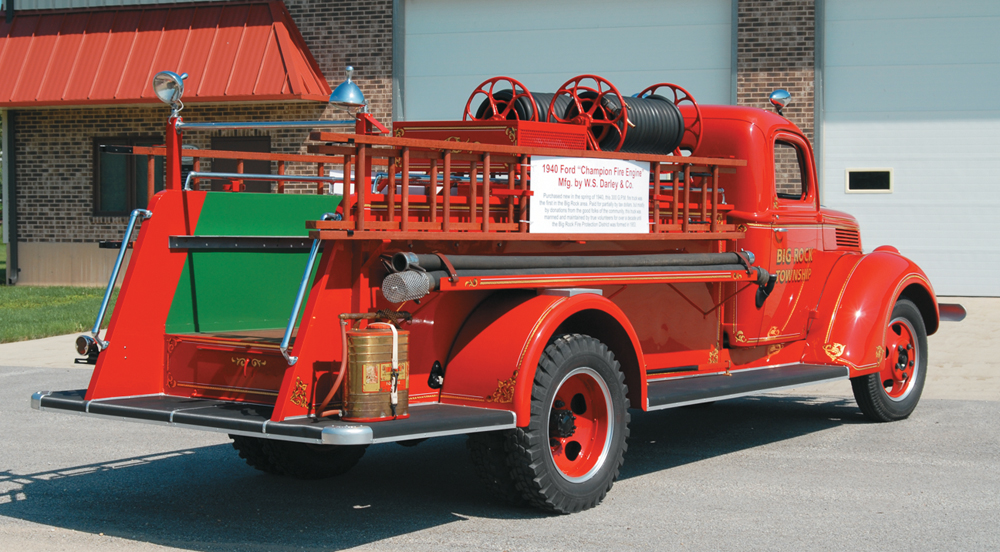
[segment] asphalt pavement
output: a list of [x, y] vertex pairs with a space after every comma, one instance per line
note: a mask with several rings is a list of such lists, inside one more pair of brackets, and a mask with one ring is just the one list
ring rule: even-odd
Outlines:
[[851, 397], [848, 382], [653, 413], [633, 412], [629, 447], [621, 477], [601, 506], [579, 514], [558, 517], [506, 506], [488, 496], [473, 473], [462, 436], [429, 440], [412, 449], [390, 444], [373, 446], [355, 469], [341, 477], [315, 483], [265, 475], [242, 464], [225, 435], [30, 410], [29, 397], [34, 391], [83, 388], [89, 380], [91, 367], [72, 365], [72, 335], [0, 346], [0, 551], [191, 550], [195, 551], [442, 550], [1000, 550], [1000, 363], [990, 351], [1000, 331], [1000, 299], [941, 299], [965, 304], [970, 313], [965, 322], [945, 324], [929, 341], [930, 366], [923, 399], [910, 419], [885, 425], [866, 422]]

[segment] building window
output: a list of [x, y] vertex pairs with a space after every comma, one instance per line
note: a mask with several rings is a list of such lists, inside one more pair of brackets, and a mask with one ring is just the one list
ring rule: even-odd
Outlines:
[[803, 160], [797, 147], [790, 143], [779, 141], [775, 143], [774, 158], [775, 180], [775, 191], [778, 198], [789, 200], [800, 200], [805, 198], [807, 191], [804, 186], [805, 180], [803, 170]]
[[[148, 156], [110, 153], [100, 146], [105, 145], [136, 146], [163, 145], [163, 137], [98, 137], [93, 139], [94, 155], [94, 179], [93, 183], [94, 209], [94, 216], [120, 216], [127, 215], [134, 209], [148, 207]], [[164, 158], [157, 156], [154, 161], [154, 193], [164, 189]]]
[[891, 168], [866, 168], [864, 169], [847, 169], [846, 174], [846, 193], [892, 193], [893, 189], [893, 172]]
[[[271, 153], [270, 136], [265, 135], [259, 136], [211, 136], [211, 150], [217, 150], [263, 153]], [[243, 174], [271, 174], [271, 160], [244, 160]], [[238, 159], [220, 159], [212, 160], [212, 172], [233, 173], [238, 173]], [[265, 193], [271, 192], [273, 182], [260, 180], [245, 180], [243, 183], [245, 187], [243, 191]], [[230, 184], [229, 180], [213, 179], [211, 185], [212, 191], [223, 191], [224, 187]]]

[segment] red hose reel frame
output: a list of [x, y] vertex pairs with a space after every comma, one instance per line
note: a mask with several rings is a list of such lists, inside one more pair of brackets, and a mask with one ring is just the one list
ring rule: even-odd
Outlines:
[[[681, 146], [689, 146], [692, 152], [696, 150], [700, 144], [703, 132], [703, 128], [701, 112], [699, 107], [693, 96], [685, 89], [677, 85], [663, 82], [649, 86], [637, 95], [640, 98], [656, 94], [659, 88], [667, 88], [672, 92], [673, 98], [673, 103], [679, 108], [681, 103], [688, 102], [692, 105], [695, 113], [695, 118], [690, 123], [685, 119], [685, 127], [680, 146], [675, 151], [675, 155], [680, 155]], [[693, 142], [687, 139], [691, 135]]]
[[[515, 79], [504, 76], [499, 76], [487, 80], [480, 84], [470, 96], [465, 108], [463, 121], [474, 120], [492, 121], [509, 120], [521, 120], [514, 106], [520, 98], [526, 97], [532, 106], [536, 105], [534, 99], [524, 85]], [[484, 117], [478, 117], [471, 111], [474, 99], [481, 94], [489, 101], [490, 113], [484, 113]], [[503, 82], [509, 84], [512, 95], [511, 100], [499, 100], [495, 97], [494, 92], [496, 85]], [[538, 121], [537, 110], [533, 110], [531, 121]]]
[[[575, 77], [563, 84], [553, 97], [548, 110], [546, 120], [553, 119], [559, 123], [580, 124], [588, 128], [588, 148], [592, 150], [600, 150], [600, 143], [613, 131], [618, 133], [619, 137], [615, 151], [619, 151], [624, 143], [629, 125], [627, 114], [627, 106], [621, 94], [616, 87], [604, 78], [594, 75], [587, 74]], [[562, 95], [569, 96], [571, 108], [564, 119], [561, 114], [555, 113], [556, 100]], [[607, 96], [615, 96], [619, 108], [616, 113], [614, 103], [606, 101]]]
[[[572, 78], [558, 88], [548, 107], [545, 121], [553, 120], [559, 123], [583, 125], [588, 128], [587, 147], [591, 150], [600, 150], [600, 144], [612, 131], [619, 134], [615, 151], [620, 151], [631, 123], [628, 119], [628, 108], [620, 91], [609, 81], [597, 75], [585, 74]], [[510, 77], [500, 76], [482, 82], [470, 96], [465, 108], [463, 120], [499, 121], [504, 120], [521, 120], [514, 106], [519, 99], [527, 98], [533, 108], [537, 105], [529, 90], [519, 81]], [[703, 128], [701, 111], [694, 97], [685, 88], [666, 82], [649, 86], [636, 96], [640, 98], [659, 93], [660, 88], [670, 89], [670, 94], [664, 96], [678, 106], [685, 102], [690, 103], [695, 113], [694, 119], [686, 122], [681, 144], [673, 153], [680, 155], [681, 146], [695, 151], [701, 143]], [[489, 103], [490, 111], [478, 117], [472, 111], [474, 101], [478, 95], [483, 95]], [[571, 109], [566, 113], [556, 113], [557, 98], [564, 95], [569, 98]], [[512, 96], [509, 100], [497, 99], [494, 93], [510, 89]], [[539, 121], [538, 109], [533, 109], [531, 121]], [[510, 87], [496, 90], [499, 83], [505, 83]], [[615, 101], [608, 101], [611, 96]]]

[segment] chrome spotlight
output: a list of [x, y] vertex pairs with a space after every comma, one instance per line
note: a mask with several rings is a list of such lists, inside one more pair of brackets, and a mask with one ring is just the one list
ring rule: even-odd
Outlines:
[[360, 89], [352, 80], [352, 76], [354, 68], [347, 65], [346, 70], [347, 79], [337, 87], [332, 93], [329, 99], [329, 103], [335, 106], [350, 110], [350, 109], [363, 108], [363, 112], [367, 112], [367, 101]]
[[171, 71], [161, 71], [154, 76], [152, 83], [153, 90], [157, 97], [163, 102], [171, 106], [175, 112], [180, 111], [183, 107], [181, 100], [184, 90], [184, 80], [189, 77], [187, 73], [178, 74]]

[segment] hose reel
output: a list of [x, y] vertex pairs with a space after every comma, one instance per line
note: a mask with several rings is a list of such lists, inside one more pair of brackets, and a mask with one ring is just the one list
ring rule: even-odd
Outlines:
[[[519, 112], [515, 107], [519, 102], [523, 105], [535, 105], [535, 101], [531, 94], [523, 84], [516, 80], [509, 77], [500, 76], [487, 80], [480, 84], [467, 101], [463, 120], [495, 121], [506, 120], [530, 120], [537, 121], [537, 111], [526, 116], [523, 109]], [[480, 95], [486, 96], [474, 115], [471, 110], [474, 100]], [[506, 83], [510, 88], [499, 90], [495, 90], [498, 83]]]
[[[583, 125], [588, 128], [587, 149], [594, 150], [667, 155], [680, 155], [682, 147], [694, 151], [700, 143], [703, 130], [701, 111], [693, 96], [683, 88], [669, 83], [658, 83], [631, 97], [623, 96], [612, 83], [596, 75], [580, 75], [566, 82], [554, 93], [532, 93], [520, 82], [509, 77], [495, 77], [480, 84], [470, 97], [466, 106], [464, 120], [494, 121], [502, 120], [542, 121]], [[480, 95], [486, 96], [473, 114], [473, 102]], [[504, 83], [510, 88], [497, 88]]]
[[[683, 131], [675, 154], [680, 154], [679, 148], [684, 147], [695, 152], [700, 144], [703, 133], [703, 126], [701, 112], [698, 104], [692, 95], [685, 88], [669, 83], [659, 83], [650, 86], [635, 96], [642, 98], [654, 97], [671, 101], [680, 111], [681, 103], [690, 103], [691, 107], [686, 109], [694, 112], [694, 116], [683, 118]], [[661, 93], [659, 88], [668, 88], [672, 96], [672, 101], [666, 92]]]
[[588, 148], [594, 150], [602, 150], [602, 144], [607, 144], [611, 151], [620, 151], [629, 130], [628, 107], [618, 89], [607, 80], [595, 75], [580, 75], [564, 83], [557, 91], [555, 97], [565, 96], [569, 101], [569, 106], [562, 114], [556, 113], [557, 105], [554, 98], [549, 107], [547, 118], [562, 123], [580, 124], [588, 127]]

